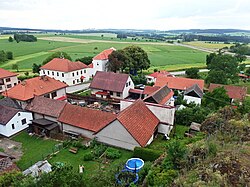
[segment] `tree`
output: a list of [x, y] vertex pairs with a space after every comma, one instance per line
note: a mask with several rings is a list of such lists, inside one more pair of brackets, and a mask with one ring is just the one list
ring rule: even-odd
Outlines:
[[10, 36], [8, 39], [9, 42], [13, 42], [13, 38]]
[[41, 65], [42, 64], [37, 65], [35, 62], [32, 66], [32, 72], [35, 73], [39, 73]]
[[[207, 62], [207, 67], [210, 71], [208, 73], [207, 82], [219, 83], [224, 84], [235, 83], [239, 81], [238, 75], [238, 68], [237, 68], [239, 63], [237, 60], [237, 58], [230, 55], [224, 55], [220, 54], [216, 55], [216, 54], [214, 55], [211, 61]], [[212, 75], [218, 77], [221, 75], [223, 76], [223, 81], [219, 79], [214, 79], [212, 76]], [[216, 73], [219, 73], [217, 76]]]
[[207, 77], [206, 76], [206, 81], [208, 84], [211, 83], [223, 84], [227, 84], [227, 80], [225, 72], [220, 70], [210, 70]]
[[106, 64], [108, 71], [111, 71], [116, 72], [120, 70], [123, 72], [127, 67], [128, 69], [130, 65], [129, 64], [129, 58], [127, 54], [122, 50], [118, 50], [114, 51], [108, 56], [109, 60], [107, 64]]
[[206, 56], [206, 65], [209, 66], [211, 64], [212, 60], [216, 55], [216, 53], [211, 53], [207, 55]]
[[13, 58], [13, 53], [11, 51], [7, 51], [6, 54], [6, 58], [10, 60], [14, 59]]
[[237, 59], [237, 61], [242, 62], [246, 60], [247, 58], [245, 55], [237, 54], [235, 56]]
[[18, 72], [19, 71], [19, 67], [17, 63], [16, 63], [12, 65], [12, 69], [17, 71]]
[[74, 61], [79, 61], [84, 63], [84, 64], [88, 65], [92, 63], [93, 56], [87, 56], [82, 58], [78, 58]]
[[142, 70], [141, 71], [149, 68], [150, 66], [150, 61], [147, 54], [141, 47], [135, 46], [129, 46], [125, 48], [124, 47], [124, 51], [128, 56], [128, 58], [130, 62], [129, 64], [129, 68], [130, 72], [132, 69], [134, 75], [135, 74], [136, 74], [138, 70]]
[[5, 51], [1, 50], [0, 53], [0, 62], [4, 62], [8, 59], [7, 58]]
[[227, 105], [230, 105], [230, 99], [228, 95], [227, 96], [227, 92], [224, 87], [217, 87], [219, 88], [215, 88], [212, 92], [206, 92], [208, 93], [204, 94], [202, 104], [204, 107], [209, 108], [213, 110], [216, 110]]
[[64, 59], [72, 60], [70, 56], [65, 52], [56, 52], [54, 53], [45, 59], [42, 64], [44, 65], [50, 61], [55, 58], [66, 58]]
[[249, 67], [246, 71], [246, 75], [250, 76], [250, 69]]
[[199, 78], [198, 72], [199, 74], [199, 69], [197, 68], [190, 68], [186, 70], [185, 73], [186, 74], [188, 78], [197, 79]]

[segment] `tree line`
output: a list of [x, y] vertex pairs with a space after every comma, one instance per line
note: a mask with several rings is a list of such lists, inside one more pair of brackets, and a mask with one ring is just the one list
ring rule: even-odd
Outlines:
[[[20, 41], [31, 42], [36, 42], [37, 40], [37, 38], [36, 37], [32, 35], [22, 34], [14, 34], [14, 39], [18, 44]], [[13, 38], [11, 37], [9, 37], [8, 41], [11, 42], [13, 42]]]
[[8, 60], [12, 60], [13, 58], [13, 53], [11, 51], [7, 51], [1, 50], [0, 53], [0, 63], [4, 62]]

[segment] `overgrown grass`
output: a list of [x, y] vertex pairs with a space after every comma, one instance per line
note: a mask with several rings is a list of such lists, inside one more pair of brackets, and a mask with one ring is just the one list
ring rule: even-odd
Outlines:
[[50, 139], [46, 140], [39, 138], [36, 136], [30, 136], [25, 132], [20, 132], [22, 133], [18, 134], [11, 139], [13, 140], [22, 143], [22, 147], [23, 155], [19, 161], [17, 163], [18, 167], [22, 170], [24, 170], [26, 169], [35, 163], [40, 160], [43, 160], [44, 158], [45, 157], [53, 152], [56, 144], [58, 144], [58, 142]]

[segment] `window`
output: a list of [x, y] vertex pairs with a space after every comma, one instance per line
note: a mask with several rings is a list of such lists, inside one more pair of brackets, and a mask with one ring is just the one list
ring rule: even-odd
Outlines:
[[113, 93], [114, 92], [110, 91], [110, 95], [113, 95]]
[[12, 129], [15, 129], [15, 125], [13, 123], [12, 125]]
[[130, 80], [128, 83], [130, 87]]
[[7, 88], [11, 88], [12, 86], [13, 85], [9, 84], [8, 83]]
[[80, 72], [82, 75], [82, 70]]
[[45, 71], [43, 69], [43, 74], [45, 74]]
[[74, 77], [74, 73], [72, 73], [73, 78]]
[[53, 77], [54, 76], [54, 72], [52, 72]]
[[62, 73], [62, 77], [64, 77], [64, 73]]
[[18, 116], [20, 116], [20, 113], [18, 113]]
[[44, 97], [49, 98], [50, 98], [49, 95], [50, 94], [45, 94]]
[[84, 73], [86, 73], [86, 70], [84, 70]]
[[10, 78], [4, 79], [7, 81], [5, 82], [10, 82], [11, 81]]
[[57, 72], [57, 76], [59, 76], [59, 72]]
[[47, 71], [48, 76], [49, 75], [49, 71]]
[[128, 87], [128, 83], [126, 83], [126, 87]]
[[4, 85], [4, 83], [3, 79], [0, 79], [0, 85]]
[[14, 86], [18, 84], [16, 83], [14, 83]]
[[52, 99], [56, 97], [57, 97], [57, 92], [53, 92], [52, 94], [51, 92]]
[[73, 84], [75, 84], [75, 81], [73, 79]]
[[26, 124], [27, 122], [26, 123], [26, 118], [21, 120], [22, 125]]
[[99, 63], [97, 63], [97, 66], [99, 66]]
[[2, 86], [0, 84], [0, 90], [2, 90]]
[[120, 97], [121, 95], [121, 93], [119, 92], [117, 92], [117, 97]]
[[79, 75], [77, 70], [76, 74]]

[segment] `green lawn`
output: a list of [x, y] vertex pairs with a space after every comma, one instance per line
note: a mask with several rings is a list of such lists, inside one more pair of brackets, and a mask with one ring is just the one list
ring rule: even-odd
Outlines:
[[212, 49], [219, 49], [225, 47], [229, 47], [233, 45], [234, 44], [224, 44], [223, 42], [215, 43], [209, 43], [201, 41], [193, 41], [191, 42], [184, 42], [184, 44], [190, 45], [192, 46], [205, 48]]
[[[77, 154], [72, 154], [74, 153], [69, 152], [68, 148], [63, 149], [49, 160], [50, 163], [61, 162], [72, 165], [74, 169], [78, 172], [79, 170], [79, 165], [84, 165], [85, 169], [84, 175], [88, 175], [99, 169], [100, 167], [103, 169], [108, 169], [114, 167], [120, 163], [125, 163], [128, 159], [132, 157], [133, 152], [121, 149], [119, 149], [121, 153], [122, 157], [113, 161], [111, 159], [104, 163], [103, 159], [91, 161], [83, 161], [83, 155], [90, 152], [93, 151], [89, 148], [85, 150], [81, 148]], [[43, 158], [52, 153], [55, 152], [55, 145], [61, 142], [50, 139], [46, 140], [39, 138], [35, 136], [29, 136], [26, 132], [22, 132], [11, 139], [22, 143], [23, 157], [17, 163], [18, 167], [22, 170], [26, 169], [36, 162], [43, 159]]]
[[21, 133], [13, 137], [12, 140], [23, 143], [22, 144], [22, 150], [24, 154], [23, 155], [21, 159], [17, 163], [18, 167], [22, 170], [24, 170], [26, 169], [35, 163], [40, 160], [43, 160], [44, 157], [53, 152], [53, 150], [58, 142], [53, 140], [44, 140], [35, 136], [30, 136], [25, 132], [21, 132]]
[[[18, 43], [14, 42], [8, 42], [6, 38], [4, 39], [0, 39], [0, 50], [12, 51], [14, 55], [14, 59], [1, 64], [0, 63], [0, 67], [7, 69], [11, 69], [13, 63], [17, 63], [20, 70], [25, 69], [31, 71], [33, 63], [41, 64], [43, 60], [53, 52], [58, 51], [64, 51], [68, 53], [74, 61], [77, 58], [87, 56], [94, 56], [103, 50], [109, 48], [114, 47], [118, 49], [121, 49], [127, 46], [132, 45], [132, 43], [112, 42], [105, 41], [103, 42], [99, 41], [87, 43], [79, 43], [52, 41], [41, 40], [40, 41], [38, 37], [38, 42], [22, 42]], [[191, 67], [203, 67], [205, 64], [205, 57], [207, 53], [185, 47], [172, 45], [167, 45], [160, 43], [155, 42], [146, 44], [145, 43], [137, 44], [145, 50], [148, 54], [149, 58], [151, 62], [151, 67], [149, 70], [151, 73], [155, 68], [159, 69], [174, 70], [183, 69]], [[97, 36], [68, 35], [66, 34], [65, 38], [70, 37], [81, 38], [88, 37], [86, 38], [92, 37], [96, 38]], [[54, 35], [47, 35], [50, 36], [57, 37]]]

